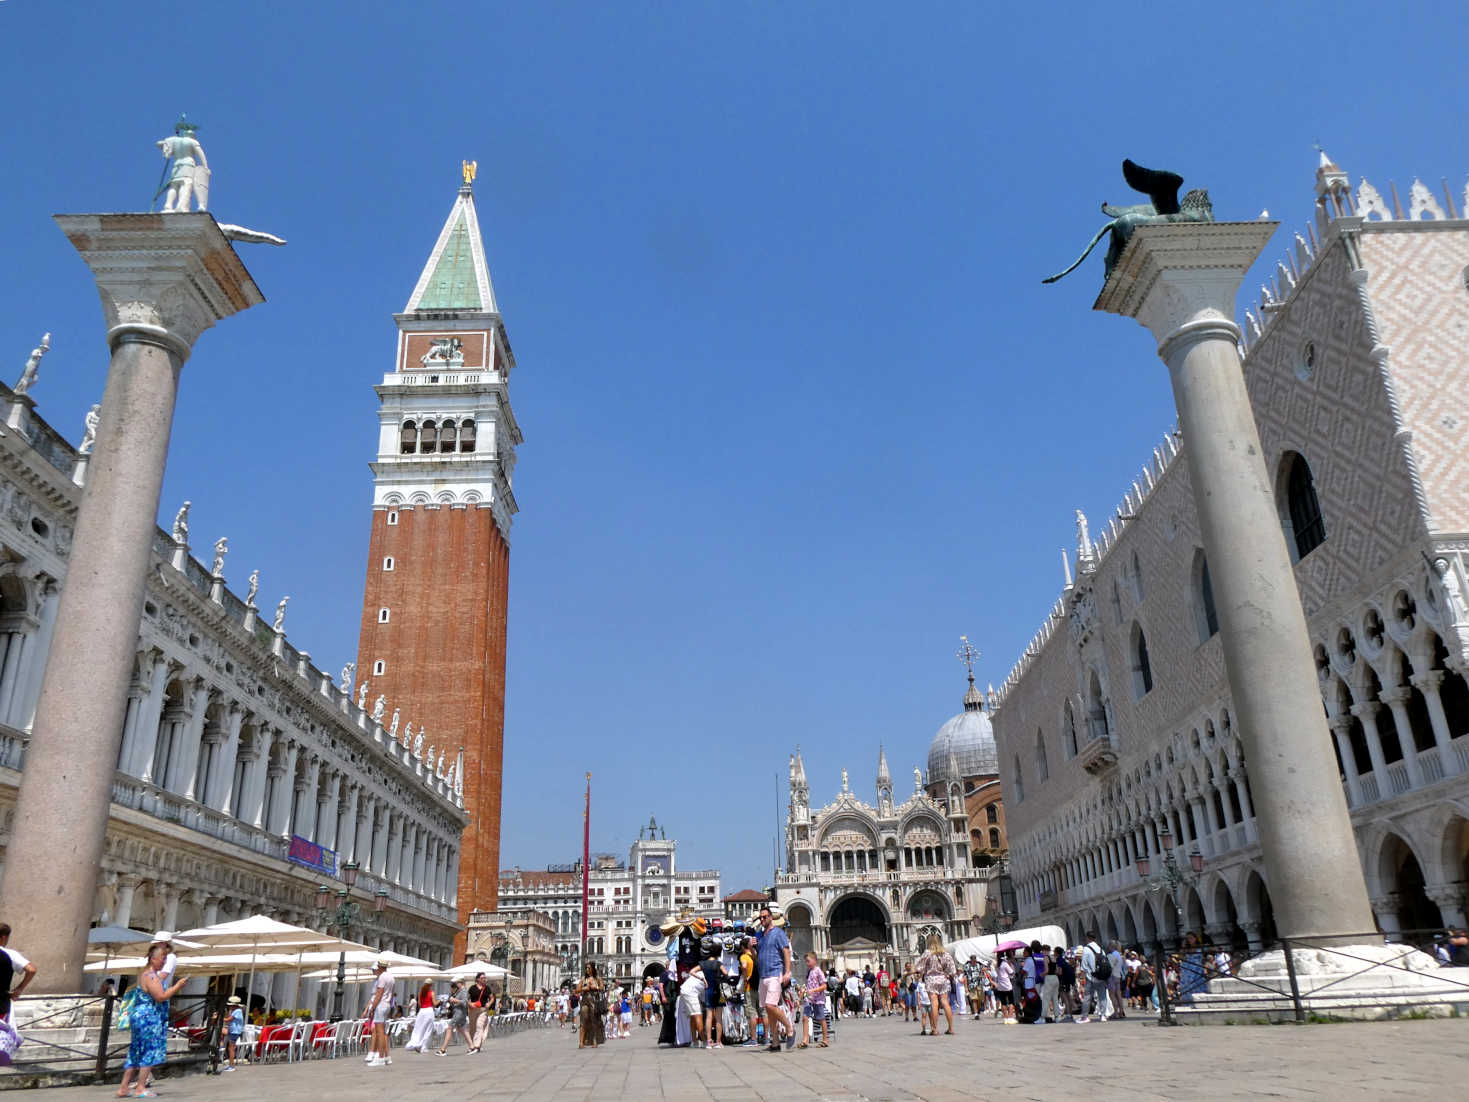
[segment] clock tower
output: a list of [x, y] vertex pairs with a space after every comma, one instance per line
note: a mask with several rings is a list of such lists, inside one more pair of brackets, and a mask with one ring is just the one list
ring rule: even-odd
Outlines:
[[380, 401], [371, 529], [357, 667], [369, 701], [384, 696], [388, 711], [399, 711], [449, 763], [463, 746], [463, 804], [470, 817], [459, 853], [457, 904], [462, 926], [471, 910], [494, 910], [497, 904], [506, 656], [509, 537], [517, 507], [511, 486], [517, 447], [523, 441], [509, 404], [508, 381], [515, 364], [490, 279], [472, 191], [474, 165], [466, 162], [462, 186], [404, 310], [394, 317], [398, 330], [394, 362], [375, 389]]

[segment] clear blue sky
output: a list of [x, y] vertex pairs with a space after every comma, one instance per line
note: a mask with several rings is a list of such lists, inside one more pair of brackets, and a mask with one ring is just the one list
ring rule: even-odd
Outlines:
[[394, 325], [454, 197], [461, 157], [480, 161], [477, 200], [500, 305], [519, 363], [511, 394], [523, 430], [513, 542], [503, 864], [568, 860], [579, 850], [582, 773], [594, 772], [594, 848], [621, 851], [652, 811], [680, 841], [684, 866], [721, 866], [728, 890], [765, 884], [787, 753], [801, 743], [818, 804], [835, 793], [843, 764], [867, 793], [882, 742], [901, 786], [963, 694], [958, 635], [981, 647], [980, 680], [1000, 682], [1056, 596], [1076, 506], [1104, 519], [1174, 417], [1165, 374], [1140, 326], [1091, 312], [1101, 259], [1056, 287], [1041, 287], [1101, 225], [1097, 202], [1124, 199], [1120, 158], [1174, 168], [1211, 192], [1219, 218], [1254, 218], [1264, 206], [1286, 222], [1269, 262], [1308, 218], [1317, 139], [1352, 173], [1380, 186], [1448, 176], [1461, 194], [1469, 158], [1464, 112], [1464, 4], [1246, 4], [1187, 6], [798, 3], [67, 4], [0, 1], [0, 103], [7, 105], [0, 193], [0, 367], [12, 381], [43, 329], [55, 334], [35, 395], [41, 414], [76, 438], [107, 369], [100, 313], [90, 277], [50, 220], [52, 212], [145, 208], [162, 167], [153, 146], [183, 109], [201, 124], [219, 218], [284, 234], [288, 249], [240, 248], [269, 302], [204, 334], [184, 374], [161, 515], [190, 497], [199, 545], [228, 534], [231, 583], [260, 567], [263, 605], [290, 593], [289, 637], [331, 671], [354, 656], [366, 556], [377, 381], [392, 364]]

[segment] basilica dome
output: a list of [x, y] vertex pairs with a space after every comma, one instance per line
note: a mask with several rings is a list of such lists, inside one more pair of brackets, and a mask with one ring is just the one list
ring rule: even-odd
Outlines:
[[[984, 697], [971, 681], [964, 702], [964, 710], [946, 722], [939, 730], [931, 743], [927, 761], [928, 784], [932, 785], [954, 781], [962, 782], [964, 777], [998, 774], [998, 755], [992, 724], [984, 709]], [[960, 776], [950, 778], [948, 774], [948, 761], [951, 751]]]

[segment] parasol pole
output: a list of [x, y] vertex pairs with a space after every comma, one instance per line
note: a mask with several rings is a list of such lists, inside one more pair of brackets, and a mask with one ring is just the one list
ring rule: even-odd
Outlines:
[[[585, 971], [588, 920], [590, 851], [589, 847], [590, 797], [590, 788], [591, 772], [586, 772], [586, 788], [584, 812], [584, 831], [581, 929], [579, 959], [581, 963], [580, 971], [583, 975]], [[506, 983], [508, 988], [509, 979], [507, 975]]]
[[253, 1008], [253, 984], [255, 976], [256, 954], [258, 947], [259, 936], [257, 935], [252, 943], [251, 962], [246, 1000], [246, 1015], [247, 1023]]

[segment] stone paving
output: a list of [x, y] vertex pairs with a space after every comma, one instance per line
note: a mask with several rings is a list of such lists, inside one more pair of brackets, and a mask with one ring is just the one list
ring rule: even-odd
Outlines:
[[[954, 1036], [922, 1037], [899, 1019], [843, 1021], [831, 1048], [768, 1054], [762, 1049], [658, 1050], [653, 1030], [634, 1027], [632, 1039], [578, 1051], [572, 1031], [534, 1030], [492, 1042], [476, 1057], [454, 1047], [444, 1059], [395, 1051], [393, 1066], [370, 1070], [357, 1058], [250, 1067], [219, 1077], [194, 1076], [159, 1080], [160, 1098], [229, 1102], [403, 1098], [557, 1102], [655, 1100], [670, 1102], [788, 1102], [796, 1100], [939, 1102], [980, 1099], [1063, 1099], [1070, 1102], [1261, 1098], [1422, 1099], [1452, 1096], [1462, 1088], [1469, 1023], [1461, 1019], [1348, 1024], [1161, 1028], [1151, 1022], [1006, 1027], [993, 1022], [961, 1022]], [[114, 1086], [47, 1091], [44, 1102], [112, 1097]]]

